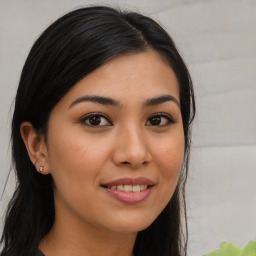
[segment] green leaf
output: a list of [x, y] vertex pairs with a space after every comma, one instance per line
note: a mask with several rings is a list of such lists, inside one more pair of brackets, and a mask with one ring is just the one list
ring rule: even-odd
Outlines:
[[214, 251], [210, 253], [203, 255], [204, 256], [220, 256], [221, 255], [219, 251], [221, 250], [217, 250], [215, 251]]
[[251, 241], [243, 248], [241, 256], [256, 256], [256, 242], [252, 241]]
[[241, 250], [240, 248], [236, 246], [231, 243], [222, 243], [220, 246], [220, 250], [222, 251], [222, 255], [225, 256], [240, 256], [241, 254]]
[[221, 250], [216, 250], [214, 251], [204, 255], [202, 256], [222, 256], [221, 252], [219, 251]]
[[256, 256], [256, 242], [252, 241], [250, 241], [242, 250], [238, 247], [231, 243], [225, 243], [225, 242], [220, 245], [220, 249], [212, 252], [205, 255], [203, 256]]

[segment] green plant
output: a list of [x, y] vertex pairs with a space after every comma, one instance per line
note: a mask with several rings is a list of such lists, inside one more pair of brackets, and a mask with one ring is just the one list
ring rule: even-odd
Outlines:
[[205, 255], [203, 256], [256, 256], [256, 242], [252, 241], [251, 241], [242, 249], [231, 243], [225, 243], [225, 242], [220, 245], [220, 249], [216, 250]]

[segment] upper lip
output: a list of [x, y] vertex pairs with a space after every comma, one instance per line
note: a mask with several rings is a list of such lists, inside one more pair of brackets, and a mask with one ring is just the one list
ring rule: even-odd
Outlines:
[[102, 184], [102, 186], [106, 186], [108, 187], [120, 185], [146, 185], [151, 186], [149, 185], [154, 185], [154, 182], [151, 180], [145, 177], [132, 178], [128, 177], [123, 177], [125, 178], [122, 178], [115, 180]]

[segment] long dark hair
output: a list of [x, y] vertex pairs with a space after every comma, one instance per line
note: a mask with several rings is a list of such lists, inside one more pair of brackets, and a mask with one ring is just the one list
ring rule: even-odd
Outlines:
[[44, 31], [32, 47], [23, 68], [15, 101], [15, 106], [12, 123], [12, 159], [17, 178], [17, 187], [8, 207], [1, 242], [3, 246], [1, 256], [20, 256], [35, 255], [40, 241], [49, 231], [54, 223], [55, 213], [51, 175], [44, 176], [39, 174], [30, 160], [20, 134], [20, 124], [25, 121], [31, 122], [37, 132], [47, 136], [47, 126], [49, 115], [56, 104], [77, 82], [109, 60], [122, 54], [143, 52], [150, 48], [155, 50], [165, 58], [175, 73], [179, 83], [181, 112], [183, 121], [185, 141], [184, 160], [179, 182], [172, 198], [164, 210], [148, 228], [138, 233], [134, 248], [134, 255], [145, 256], [153, 255], [166, 256], [177, 256], [186, 255], [187, 233], [185, 198], [185, 186], [187, 175], [189, 155], [191, 123], [194, 117], [195, 111], [194, 96], [192, 82], [188, 71], [171, 38], [161, 26], [150, 18], [134, 12], [122, 11], [102, 6], [83, 8], [71, 12], [58, 19]]

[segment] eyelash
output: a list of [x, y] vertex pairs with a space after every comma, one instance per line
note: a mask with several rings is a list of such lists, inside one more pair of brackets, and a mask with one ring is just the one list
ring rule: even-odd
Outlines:
[[102, 125], [100, 126], [98, 125], [92, 125], [86, 122], [87, 121], [91, 118], [94, 117], [103, 117], [111, 124], [109, 125], [103, 125], [104, 126], [109, 126], [113, 125], [112, 123], [107, 116], [106, 116], [101, 113], [95, 112], [96, 113], [91, 113], [85, 116], [80, 119], [80, 122], [83, 123], [88, 126], [93, 127], [101, 127]]
[[[163, 127], [176, 123], [176, 122], [171, 116], [161, 112], [159, 113], [157, 113], [153, 115], [148, 119], [150, 120], [151, 118], [151, 120], [156, 117], [160, 117], [160, 118], [162, 117], [166, 119], [167, 120], [167, 124], [163, 125], [156, 125], [156, 127]], [[147, 120], [146, 124], [148, 122]], [[153, 124], [152, 126], [154, 126]]]
[[[93, 127], [101, 127], [110, 126], [114, 125], [112, 123], [107, 116], [101, 113], [97, 112], [93, 113], [91, 113], [85, 116], [80, 119], [80, 122], [83, 123], [88, 126]], [[157, 117], [164, 118], [167, 120], [167, 124], [161, 125], [151, 125], [152, 126], [159, 127], [163, 127], [176, 123], [176, 121], [169, 115], [159, 112], [161, 113], [157, 113], [151, 116], [146, 123], [146, 124], [152, 119]], [[86, 122], [93, 117], [98, 117], [102, 118], [102, 117], [106, 119], [107, 120], [109, 124], [107, 125], [93, 125]], [[150, 125], [146, 125], [149, 126], [151, 126]]]

